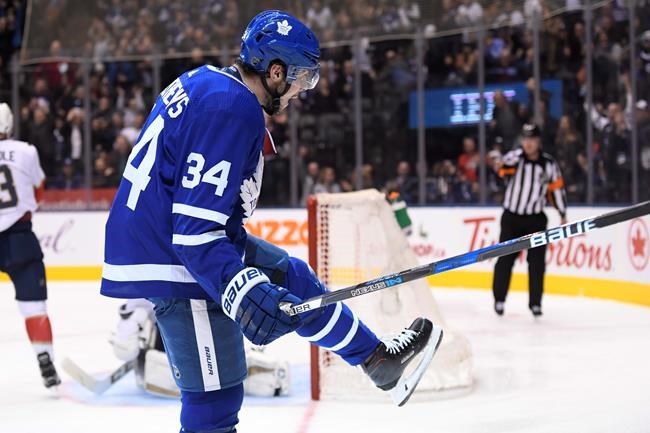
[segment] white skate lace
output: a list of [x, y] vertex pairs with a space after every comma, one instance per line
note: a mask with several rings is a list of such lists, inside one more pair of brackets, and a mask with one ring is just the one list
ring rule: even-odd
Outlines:
[[417, 336], [418, 332], [410, 329], [405, 329], [398, 335], [391, 339], [382, 340], [386, 347], [389, 353], [393, 354], [397, 354], [407, 346]]

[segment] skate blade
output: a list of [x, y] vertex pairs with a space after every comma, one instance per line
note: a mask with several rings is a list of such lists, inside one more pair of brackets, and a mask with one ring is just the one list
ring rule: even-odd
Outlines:
[[407, 403], [430, 364], [443, 338], [443, 329], [434, 325], [432, 331], [431, 335], [423, 352], [423, 356], [418, 366], [406, 377], [402, 377], [394, 388], [389, 392], [394, 403], [401, 407]]

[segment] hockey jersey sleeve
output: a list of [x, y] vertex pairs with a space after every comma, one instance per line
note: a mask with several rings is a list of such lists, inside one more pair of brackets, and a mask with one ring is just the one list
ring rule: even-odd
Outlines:
[[215, 301], [219, 302], [222, 290], [234, 275], [245, 267], [242, 262], [242, 255], [233, 242], [245, 234], [242, 225], [243, 206], [240, 197], [244, 185], [254, 184], [262, 179], [249, 178], [259, 163], [264, 137], [264, 128], [261, 114], [243, 110], [232, 112], [221, 110], [201, 110], [201, 114], [183, 129], [181, 141], [187, 144], [179, 156], [172, 210], [173, 246], [178, 257], [193, 276]]
[[45, 175], [40, 163], [38, 152], [35, 146], [31, 145], [29, 147], [29, 153], [31, 157], [30, 165], [32, 185], [36, 188], [40, 187], [45, 179]]

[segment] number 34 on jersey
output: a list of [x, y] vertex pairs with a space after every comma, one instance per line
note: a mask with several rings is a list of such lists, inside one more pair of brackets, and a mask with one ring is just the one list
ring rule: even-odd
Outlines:
[[[141, 136], [140, 140], [136, 143], [128, 159], [123, 176], [132, 184], [127, 201], [127, 207], [132, 210], [136, 209], [140, 195], [147, 187], [151, 179], [151, 173], [156, 159], [159, 137], [164, 127], [164, 118], [159, 114]], [[206, 167], [206, 160], [202, 153], [192, 152], [187, 156], [185, 173], [181, 181], [182, 188], [193, 189], [203, 182], [215, 186], [214, 195], [221, 198], [228, 186], [231, 162], [222, 160], [211, 166]], [[240, 190], [245, 219], [250, 218], [255, 209], [260, 192], [263, 172], [263, 156], [261, 153], [256, 171], [251, 178], [243, 180]], [[136, 168], [135, 164], [136, 160], [141, 160]], [[140, 155], [144, 151], [144, 156]]]
[[[132, 186], [128, 196], [127, 205], [132, 210], [136, 209], [140, 193], [146, 189], [151, 179], [151, 173], [156, 157], [158, 145], [158, 138], [164, 127], [164, 118], [159, 114], [145, 131], [134, 147], [128, 160], [123, 176], [131, 182]], [[182, 180], [182, 186], [191, 190], [203, 182], [216, 186], [215, 195], [222, 196], [228, 183], [228, 177], [231, 165], [230, 161], [222, 160], [204, 172], [205, 160], [203, 154], [193, 152], [188, 155], [187, 162], [188, 166], [186, 174]], [[134, 167], [134, 162], [146, 147], [146, 152], [138, 167]]]

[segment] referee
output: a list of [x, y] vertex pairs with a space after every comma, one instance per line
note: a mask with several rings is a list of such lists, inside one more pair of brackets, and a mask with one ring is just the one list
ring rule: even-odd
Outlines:
[[[498, 171], [499, 176], [505, 180], [506, 186], [501, 223], [500, 242], [546, 229], [547, 218], [543, 211], [548, 200], [560, 213], [562, 224], [566, 224], [566, 194], [563, 180], [558, 164], [550, 155], [541, 151], [541, 132], [538, 126], [531, 124], [525, 124], [522, 129], [522, 147], [507, 153], [504, 157]], [[528, 250], [527, 257], [529, 273], [529, 308], [534, 316], [542, 316], [541, 303], [545, 269], [545, 259], [546, 245]], [[495, 312], [499, 315], [503, 315], [505, 302], [509, 287], [513, 265], [519, 254], [515, 253], [499, 258], [495, 266], [493, 283], [494, 305]]]

